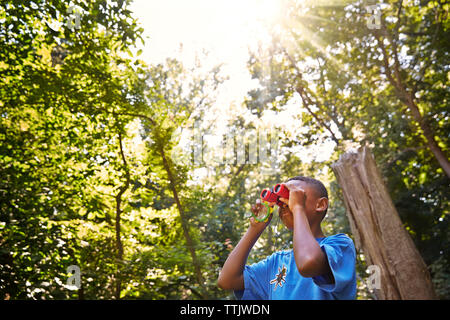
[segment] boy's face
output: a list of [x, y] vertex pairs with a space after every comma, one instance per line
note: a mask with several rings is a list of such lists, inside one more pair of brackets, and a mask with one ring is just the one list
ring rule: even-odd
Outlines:
[[[305, 213], [310, 224], [318, 217], [316, 211], [317, 204], [319, 200], [319, 198], [316, 193], [314, 189], [309, 186], [308, 184], [303, 181], [296, 180], [295, 183], [297, 185], [302, 189], [303, 189], [306, 195], [305, 206]], [[293, 213], [285, 203], [283, 206], [279, 207], [278, 211], [280, 219], [287, 228], [292, 231], [293, 229]]]

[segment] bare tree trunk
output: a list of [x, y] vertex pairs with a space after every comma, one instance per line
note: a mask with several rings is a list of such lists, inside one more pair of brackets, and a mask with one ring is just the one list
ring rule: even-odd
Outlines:
[[379, 266], [381, 273], [380, 282], [381, 288], [374, 291], [378, 299], [436, 299], [430, 275], [424, 262], [408, 233], [403, 226], [396, 209], [389, 194], [369, 148], [361, 147], [356, 151], [344, 153], [337, 162], [331, 166], [342, 189], [348, 218], [358, 249], [362, 249], [369, 264]]

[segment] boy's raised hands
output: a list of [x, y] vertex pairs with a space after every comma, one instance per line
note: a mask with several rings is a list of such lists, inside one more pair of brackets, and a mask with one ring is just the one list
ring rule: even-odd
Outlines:
[[301, 183], [300, 182], [295, 180], [291, 180], [286, 183], [282, 183], [288, 188], [289, 192], [289, 199], [281, 198], [280, 197], [280, 201], [281, 201], [289, 206], [289, 209], [293, 212], [296, 207], [298, 207], [305, 208], [306, 204], [306, 195], [305, 190], [301, 187]]

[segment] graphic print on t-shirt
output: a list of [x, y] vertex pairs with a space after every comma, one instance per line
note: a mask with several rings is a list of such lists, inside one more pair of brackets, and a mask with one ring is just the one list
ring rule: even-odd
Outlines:
[[278, 274], [276, 274], [275, 279], [272, 280], [271, 279], [270, 284], [274, 284], [275, 282], [274, 292], [277, 288], [277, 286], [283, 287], [283, 281], [284, 283], [286, 282], [285, 277], [286, 277], [287, 269], [284, 263], [282, 269], [278, 268]]

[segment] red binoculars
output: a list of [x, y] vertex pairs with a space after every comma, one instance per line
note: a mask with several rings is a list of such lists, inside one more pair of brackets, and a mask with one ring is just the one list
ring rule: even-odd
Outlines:
[[287, 187], [285, 185], [281, 184], [277, 184], [273, 189], [273, 190], [267, 188], [262, 190], [261, 194], [260, 196], [263, 201], [268, 202], [276, 203], [279, 206], [284, 205], [282, 204], [284, 203], [279, 200], [280, 196], [282, 198], [289, 199], [289, 191]]

